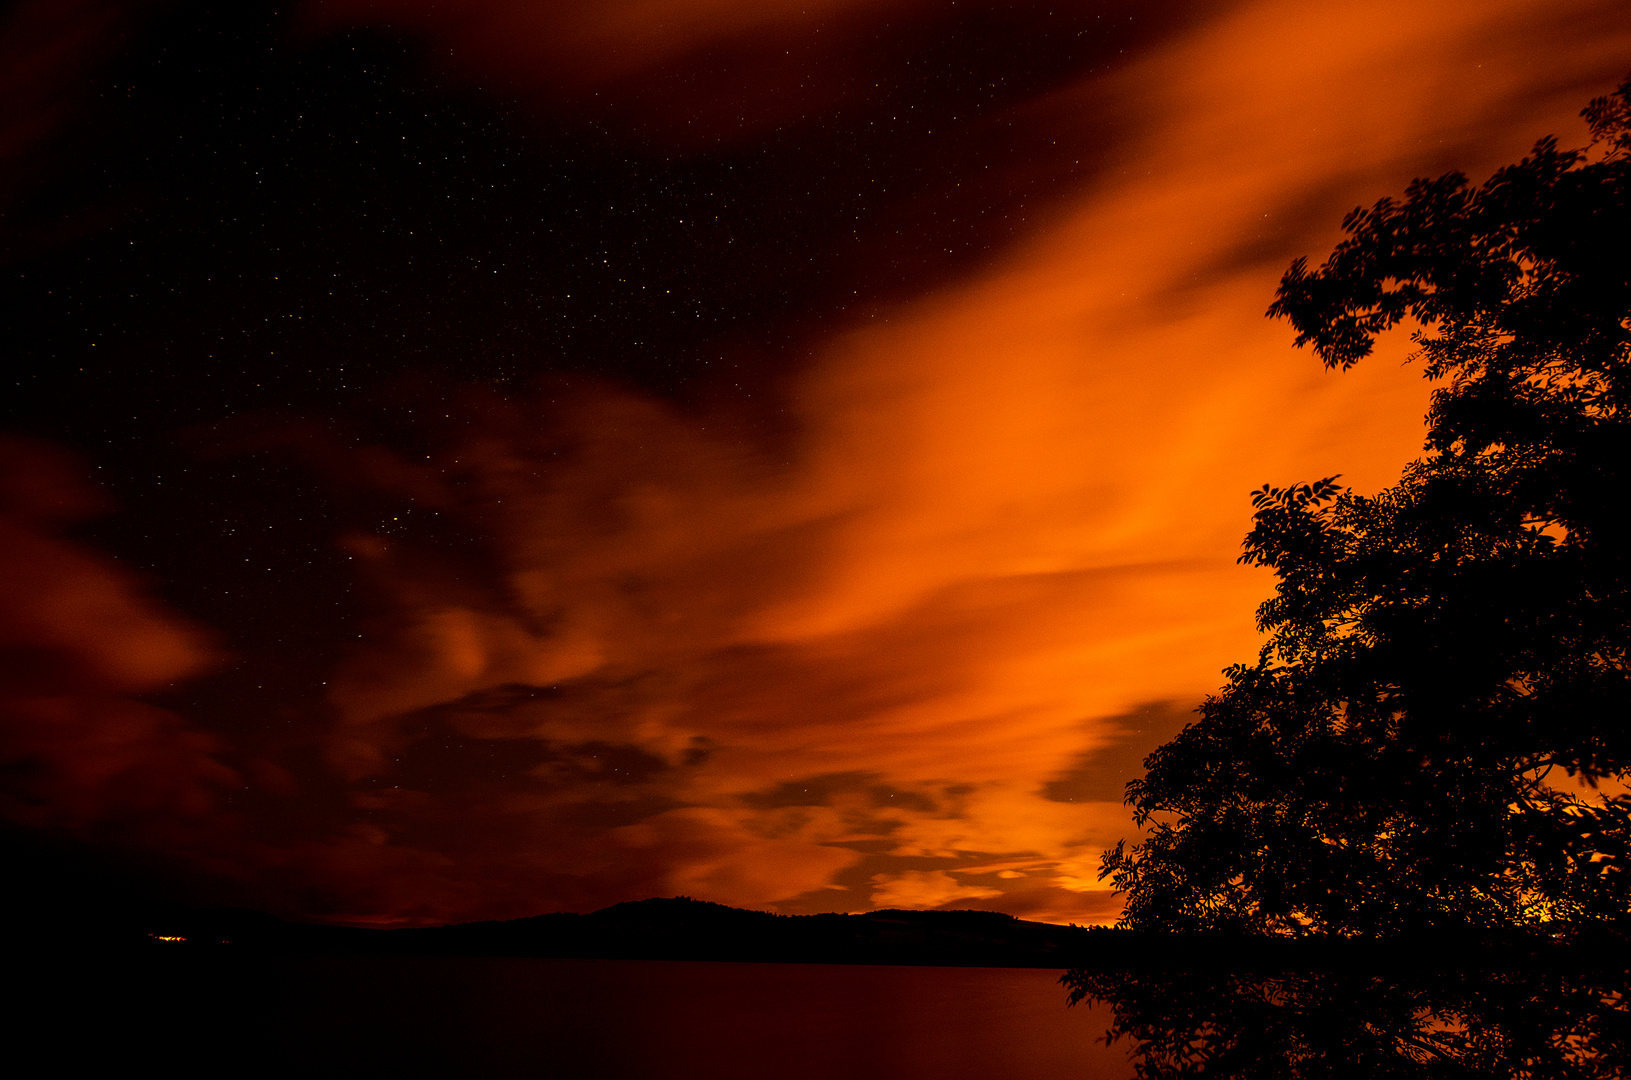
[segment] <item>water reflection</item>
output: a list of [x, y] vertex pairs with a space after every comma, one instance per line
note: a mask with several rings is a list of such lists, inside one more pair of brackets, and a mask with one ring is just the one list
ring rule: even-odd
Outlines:
[[1071, 1000], [1114, 1008], [1110, 1037], [1135, 1053], [1135, 1076], [1152, 1080], [1184, 1076], [1275, 1078], [1358, 1076], [1370, 1078], [1622, 1078], [1631, 1075], [1631, 1013], [1627, 1007], [1626, 970], [1519, 972], [1443, 971], [1385, 975], [1352, 971], [1269, 973], [1213, 972], [1125, 972], [1072, 970], [1063, 977]]
[[1125, 1080], [1133, 1075], [1125, 1045], [1105, 1045], [1108, 1010], [1066, 1007], [1057, 969], [954, 968], [432, 956], [248, 956], [217, 950], [134, 957], [128, 964], [53, 962], [19, 982], [32, 988], [16, 1029], [48, 1048], [62, 1075], [130, 1075], [142, 1065], [162, 1076], [412, 1078], [484, 1080]]
[[307, 1051], [343, 1069], [386, 1067], [381, 1074], [549, 1078], [568, 1080], [792, 1080], [1123, 1080], [1132, 1074], [1125, 1047], [1104, 1045], [1108, 1013], [1066, 1009], [1054, 970], [438, 957], [377, 957], [364, 959], [318, 958], [287, 962], [288, 976], [309, 995], [288, 1014]]

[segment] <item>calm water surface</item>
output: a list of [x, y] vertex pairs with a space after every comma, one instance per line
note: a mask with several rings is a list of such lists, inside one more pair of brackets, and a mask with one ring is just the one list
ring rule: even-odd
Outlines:
[[1125, 1042], [1109, 1048], [1101, 1042], [1109, 1015], [1082, 1007], [1068, 1009], [1054, 970], [425, 957], [316, 957], [267, 962], [267, 977], [280, 986], [264, 1032], [268, 1051], [298, 1069], [302, 1063], [353, 1075], [746, 1080], [824, 1078], [910, 1080], [1097, 1080], [1132, 1076]]
[[[1132, 1076], [1129, 1043], [1103, 1044], [1111, 1007], [1067, 1009], [1056, 970], [597, 961], [444, 957], [267, 957], [220, 947], [113, 954], [88, 951], [3, 956], [13, 997], [3, 1025], [10, 1060], [52, 1063], [28, 1076], [297, 1077], [428, 1077], [587, 1080], [829, 1080], [1121, 1080]], [[1312, 1078], [1450, 1071], [1471, 1076], [1550, 1075], [1623, 1079], [1631, 1075], [1624, 971], [1612, 966], [1577, 972], [1420, 971], [1389, 978], [1360, 971], [1269, 974], [1147, 972], [1088, 978], [1151, 1043], [1145, 1064], [1163, 1076], [1269, 1074]]]

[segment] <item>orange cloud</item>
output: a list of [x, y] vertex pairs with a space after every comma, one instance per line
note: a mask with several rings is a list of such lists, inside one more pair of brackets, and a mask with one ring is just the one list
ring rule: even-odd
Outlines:
[[873, 877], [872, 901], [879, 908], [933, 908], [958, 900], [975, 900], [1001, 896], [1002, 892], [998, 889], [963, 884], [944, 871], [909, 871], [896, 874], [878, 874]]
[[[1268, 582], [1234, 563], [1255, 486], [1339, 473], [1362, 490], [1383, 487], [1419, 449], [1427, 386], [1399, 362], [1403, 341], [1349, 375], [1326, 375], [1260, 315], [1288, 258], [1330, 244], [1343, 209], [1453, 163], [1478, 168], [1514, 157], [1540, 131], [1580, 135], [1573, 109], [1614, 74], [1631, 36], [1578, 33], [1605, 6], [1368, 4], [1308, 8], [1286, 3], [1246, 4], [1113, 77], [1127, 106], [1158, 118], [1067, 216], [978, 277], [835, 334], [795, 395], [801, 438], [791, 453], [767, 451], [725, 426], [605, 389], [562, 404], [469, 405], [481, 434], [445, 444], [427, 467], [441, 486], [424, 497], [490, 543], [485, 571], [460, 570], [406, 536], [350, 541], [389, 611], [334, 675], [334, 760], [377, 798], [377, 840], [471, 864], [459, 844], [476, 843], [489, 869], [507, 864], [609, 901], [643, 889], [783, 909], [949, 904], [998, 907], [1035, 917], [1092, 922], [1115, 913], [1095, 874], [1099, 852], [1130, 828], [1097, 759], [1124, 770], [1169, 730], [1135, 731], [1146, 702], [1193, 702], [1217, 685], [1221, 667], [1255, 653], [1252, 611]], [[453, 742], [512, 753], [516, 783], [485, 788], [478, 813], [436, 787], [455, 751], [430, 756], [417, 789], [402, 762]], [[457, 815], [483, 821], [481, 841], [445, 838]]]
[[156, 844], [173, 845], [179, 836], [212, 829], [219, 789], [237, 782], [236, 773], [218, 760], [219, 740], [189, 727], [178, 715], [134, 699], [199, 673], [214, 659], [203, 633], [148, 598], [132, 576], [106, 558], [54, 535], [62, 526], [102, 510], [104, 500], [80, 477], [77, 463], [49, 446], [13, 437], [0, 438], [0, 673], [0, 761], [9, 776], [0, 811], [15, 824], [72, 831], [114, 826]]

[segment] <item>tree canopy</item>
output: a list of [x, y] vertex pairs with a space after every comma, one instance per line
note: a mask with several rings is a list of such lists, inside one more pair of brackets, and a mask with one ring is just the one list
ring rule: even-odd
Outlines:
[[1631, 911], [1631, 798], [1593, 794], [1564, 776], [1595, 784], [1631, 771], [1631, 681], [1627, 672], [1627, 482], [1631, 331], [1631, 78], [1583, 110], [1594, 139], [1586, 150], [1562, 150], [1552, 138], [1475, 189], [1459, 172], [1411, 184], [1402, 202], [1386, 198], [1345, 218], [1346, 238], [1317, 270], [1299, 258], [1284, 276], [1269, 315], [1286, 319], [1328, 367], [1346, 369], [1370, 354], [1378, 334], [1409, 319], [1425, 375], [1434, 380], [1424, 456], [1374, 498], [1343, 490], [1334, 478], [1254, 493], [1255, 518], [1240, 561], [1273, 569], [1278, 586], [1257, 617], [1268, 639], [1255, 663], [1236, 665], [1188, 728], [1145, 760], [1147, 774], [1126, 789], [1145, 840], [1107, 852], [1102, 870], [1128, 898], [1122, 925], [1138, 928], [1353, 935], [1624, 919]]

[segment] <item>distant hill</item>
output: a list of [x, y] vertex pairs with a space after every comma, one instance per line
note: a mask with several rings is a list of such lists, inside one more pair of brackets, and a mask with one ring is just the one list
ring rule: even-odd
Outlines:
[[7, 927], [0, 953], [12, 957], [158, 952], [176, 954], [425, 954], [534, 957], [1152, 970], [1282, 971], [1340, 968], [1388, 971], [1429, 968], [1536, 969], [1631, 968], [1631, 941], [1608, 928], [1553, 926], [1544, 934], [1481, 936], [1476, 931], [1405, 940], [1279, 939], [1214, 935], [1171, 935], [1037, 923], [994, 912], [955, 910], [882, 910], [856, 914], [778, 915], [679, 897], [621, 903], [589, 914], [556, 913], [512, 920], [387, 930], [294, 923], [248, 909], [182, 907], [137, 887], [141, 877], [11, 838], [0, 828], [0, 849], [15, 872], [0, 898], [0, 916]]
[[153, 920], [143, 939], [159, 944], [222, 944], [280, 951], [447, 954], [578, 958], [945, 965], [1064, 968], [1083, 959], [1096, 932], [1078, 927], [1030, 922], [995, 912], [882, 910], [859, 914], [778, 915], [679, 897], [626, 902], [589, 914], [557, 913], [513, 920], [465, 923], [436, 927], [381, 930], [288, 923], [260, 913], [243, 911], [177, 912]]
[[1365, 971], [1631, 968], [1631, 946], [1618, 934], [1602, 928], [1555, 928], [1554, 933], [1501, 936], [1437, 934], [1430, 938], [1354, 939], [1164, 934], [1030, 922], [995, 912], [956, 910], [882, 910], [856, 914], [778, 915], [679, 897], [625, 902], [588, 914], [556, 913], [521, 919], [385, 930], [289, 923], [263, 913], [238, 910], [148, 912], [142, 933], [120, 932], [124, 944], [168, 951], [230, 946], [235, 950], [278, 953], [421, 954], [611, 959], [1155, 970], [1262, 972], [1326, 969]]

